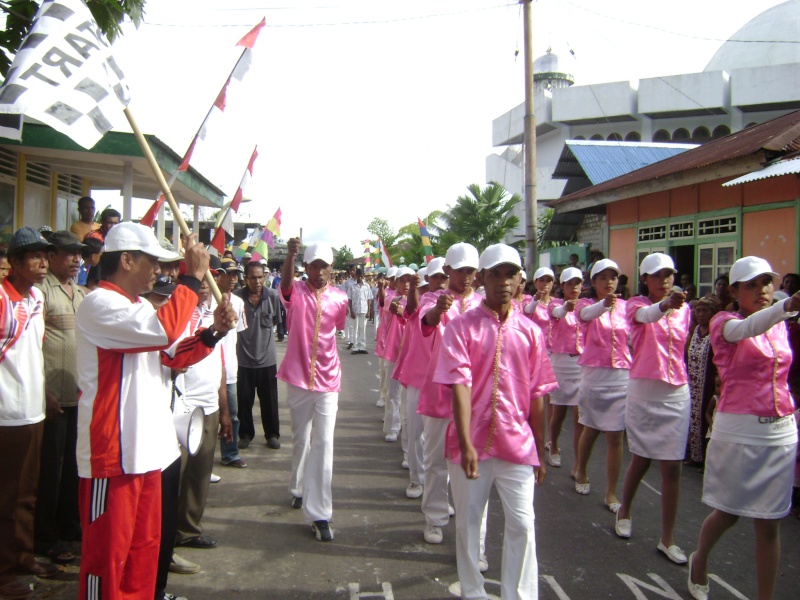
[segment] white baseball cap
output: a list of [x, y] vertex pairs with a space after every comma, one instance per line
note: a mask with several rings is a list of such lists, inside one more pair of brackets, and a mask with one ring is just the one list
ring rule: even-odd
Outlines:
[[667, 269], [671, 270], [673, 274], [678, 272], [674, 267], [673, 259], [669, 256], [663, 253], [656, 252], [648, 255], [642, 260], [639, 270], [641, 274], [647, 274], [652, 275], [657, 273], [662, 270]]
[[555, 275], [553, 271], [549, 268], [545, 267], [541, 267], [535, 271], [533, 278], [535, 281], [545, 276], [549, 276], [555, 280]]
[[492, 268], [500, 264], [513, 264], [521, 269], [521, 262], [519, 252], [513, 248], [505, 244], [495, 244], [486, 248], [480, 257], [478, 269], [480, 271]]
[[310, 264], [316, 260], [322, 260], [327, 265], [331, 265], [333, 262], [333, 254], [331, 245], [323, 242], [313, 242], [306, 245], [303, 259], [306, 264]]
[[607, 269], [614, 270], [618, 276], [621, 272], [616, 262], [610, 259], [605, 258], [598, 261], [593, 265], [590, 275], [592, 279], [599, 273]]
[[396, 276], [398, 269], [397, 267], [392, 266], [387, 270], [386, 275], [387, 278], [392, 278], [396, 277]]
[[775, 278], [779, 277], [778, 273], [774, 272], [768, 262], [761, 258], [753, 256], [746, 256], [735, 261], [729, 273], [730, 284], [749, 281], [762, 274], [768, 274]]
[[458, 269], [467, 267], [479, 269], [479, 254], [476, 248], [472, 245], [467, 243], [462, 242], [453, 245], [447, 250], [444, 264], [454, 269]]
[[573, 279], [577, 278], [583, 280], [583, 275], [580, 269], [573, 267], [568, 267], [561, 272], [560, 277], [560, 282], [564, 283]]
[[418, 270], [416, 274], [420, 277], [420, 284], [423, 285], [427, 284], [425, 277], [427, 273], [427, 267], [423, 267]]
[[404, 266], [397, 268], [397, 270], [395, 276], [398, 279], [406, 275], [413, 275], [415, 274], [414, 270], [408, 267]]
[[432, 259], [427, 266], [427, 273], [428, 277], [439, 274], [444, 274], [443, 267], [445, 263], [445, 258], [441, 257], [437, 257]]
[[124, 222], [113, 226], [106, 235], [104, 245], [104, 252], [139, 251], [162, 260], [174, 260], [175, 253], [162, 248], [155, 236], [151, 228], [133, 222]]

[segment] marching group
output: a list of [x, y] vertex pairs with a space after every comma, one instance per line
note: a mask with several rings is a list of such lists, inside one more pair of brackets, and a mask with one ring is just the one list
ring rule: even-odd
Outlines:
[[[797, 449], [792, 354], [800, 295], [793, 279], [773, 294], [774, 271], [762, 258], [746, 257], [736, 261], [717, 295], [691, 300], [673, 283], [677, 272], [670, 257], [656, 252], [642, 260], [640, 296], [619, 293], [621, 271], [614, 261], [598, 256], [585, 274], [576, 266], [538, 269], [527, 287], [518, 251], [500, 243], [479, 252], [470, 243], [458, 243], [417, 271], [401, 265], [374, 279], [353, 268], [348, 280], [334, 286], [331, 246], [290, 239], [280, 274], [272, 273], [260, 262], [210, 256], [194, 235], [184, 240], [182, 252], [158, 242], [151, 230], [105, 210], [100, 225], [93, 224], [94, 201], [81, 198], [81, 219], [68, 231], [40, 233], [26, 226], [14, 233], [0, 262], [0, 471], [6, 484], [0, 492], [0, 598], [27, 598], [32, 592], [15, 574], [57, 575], [56, 565], [76, 560], [67, 543], [81, 540], [80, 598], [165, 600], [168, 572], [191, 573], [201, 568], [175, 553], [175, 547], [215, 548], [217, 542], [201, 526], [218, 438], [222, 466], [247, 468], [239, 451], [254, 440], [253, 404], [258, 395], [267, 448], [281, 448], [277, 380], [285, 382], [292, 434], [291, 507], [300, 510], [318, 541], [331, 542], [333, 443], [342, 373], [337, 338], [343, 331], [352, 354], [367, 354], [366, 322], [375, 321], [384, 440], [400, 443], [409, 478], [406, 496], [421, 499], [425, 542], [439, 544], [454, 513], [457, 569], [463, 598], [484, 598], [486, 514], [492, 485], [501, 496], [505, 517], [501, 580], [502, 598], [537, 598], [538, 584], [533, 499], [548, 466], [561, 467], [560, 432], [570, 408], [574, 424], [572, 476], [577, 494], [591, 494], [587, 468], [594, 443], [602, 432], [607, 440], [605, 500], [619, 538], [632, 536], [635, 492], [654, 459], [660, 463], [662, 512], [659, 551], [676, 564], [689, 564], [688, 589], [695, 600], [708, 598], [708, 563], [713, 546], [741, 515], [755, 520], [758, 598], [772, 598], [779, 561], [779, 521], [791, 508]], [[682, 463], [687, 459], [704, 466], [703, 502], [713, 508], [688, 559], [674, 539]], [[195, 445], [175, 433], [181, 414], [201, 414], [202, 437]], [[624, 434], [632, 456], [618, 497]], [[275, 344], [289, 338], [279, 366]], [[221, 294], [211, 294], [209, 271]], [[52, 563], [37, 562], [34, 552], [48, 556]]]

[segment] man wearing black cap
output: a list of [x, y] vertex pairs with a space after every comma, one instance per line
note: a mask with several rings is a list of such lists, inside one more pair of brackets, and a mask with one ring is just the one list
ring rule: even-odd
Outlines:
[[47, 274], [47, 251], [51, 246], [37, 231], [24, 226], [12, 235], [8, 249], [8, 257], [12, 270], [0, 287], [0, 480], [4, 483], [0, 488], [0, 595], [23, 599], [32, 593], [29, 587], [16, 579], [15, 572], [32, 573], [41, 577], [50, 577], [57, 573], [56, 565], [39, 563], [34, 559], [34, 508], [38, 478], [45, 405], [44, 399], [45, 379], [42, 349], [45, 327], [43, 315], [44, 305], [41, 292], [33, 285], [43, 282]]
[[71, 231], [58, 231], [51, 235], [50, 242], [53, 246], [48, 254], [49, 269], [45, 280], [36, 286], [42, 291], [44, 302], [45, 335], [43, 347], [46, 385], [45, 390], [46, 406], [35, 523], [35, 546], [37, 553], [48, 555], [54, 562], [65, 564], [74, 560], [75, 556], [64, 542], [80, 540], [80, 524], [78, 506], [78, 477], [76, 460], [78, 387], [76, 380], [76, 355], [75, 322], [78, 307], [85, 297], [85, 290], [74, 282], [80, 267], [81, 252], [85, 247]]

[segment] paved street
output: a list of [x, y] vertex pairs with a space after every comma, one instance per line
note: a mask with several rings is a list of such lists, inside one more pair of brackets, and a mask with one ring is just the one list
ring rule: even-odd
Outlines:
[[[290, 508], [288, 486], [291, 451], [291, 431], [288, 411], [282, 406], [282, 449], [267, 450], [262, 437], [243, 453], [248, 469], [214, 468], [223, 480], [212, 487], [203, 523], [207, 532], [219, 540], [218, 548], [210, 550], [181, 549], [179, 554], [204, 566], [198, 575], [171, 575], [168, 591], [196, 600], [259, 599], [267, 600], [384, 598], [397, 600], [457, 598], [453, 524], [446, 528], [443, 545], [427, 545], [421, 536], [424, 523], [418, 501], [404, 497], [409, 473], [401, 468], [400, 443], [384, 443], [381, 425], [383, 410], [375, 407], [377, 396], [376, 356], [350, 354], [340, 340], [344, 372], [336, 434], [333, 489], [335, 541], [318, 543], [302, 520], [302, 512]], [[549, 470], [545, 483], [536, 490], [537, 537], [540, 572], [540, 599], [689, 599], [686, 589], [687, 568], [673, 565], [656, 551], [659, 532], [659, 476], [657, 466], [647, 475], [634, 507], [632, 538], [626, 542], [614, 536], [614, 517], [603, 505], [605, 445], [599, 439], [591, 462], [590, 479], [596, 487], [586, 498], [575, 493], [569, 471], [573, 456], [568, 445], [572, 433], [568, 425], [562, 437], [564, 468]], [[743, 519], [722, 541], [713, 555], [711, 597], [715, 600], [755, 598], [752, 522]], [[695, 545], [701, 522], [710, 510], [699, 502], [703, 476], [694, 469], [685, 469], [676, 541], [688, 554]], [[800, 521], [789, 517], [782, 522], [783, 555], [776, 599], [797, 600], [800, 582]], [[486, 549], [490, 565], [487, 579], [500, 579], [503, 518], [499, 498], [492, 497]], [[71, 567], [56, 580], [38, 581], [36, 598], [68, 599], [76, 597], [77, 567]], [[499, 597], [499, 586], [490, 582], [486, 591]]]

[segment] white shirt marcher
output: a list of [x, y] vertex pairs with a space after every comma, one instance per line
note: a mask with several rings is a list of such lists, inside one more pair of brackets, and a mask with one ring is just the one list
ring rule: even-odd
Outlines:
[[349, 287], [348, 292], [349, 308], [355, 315], [355, 320], [348, 318], [348, 321], [354, 321], [355, 328], [354, 335], [354, 353], [366, 353], [366, 318], [373, 295], [372, 290], [369, 285], [362, 280], [360, 284], [356, 281]]

